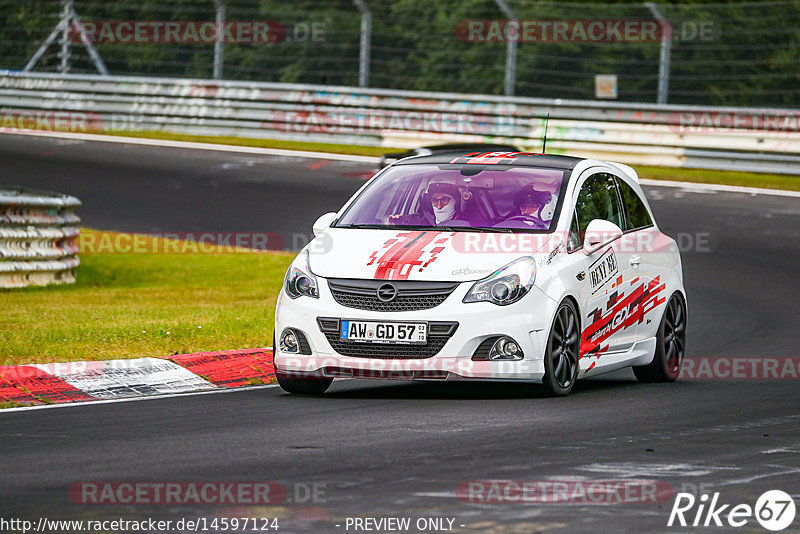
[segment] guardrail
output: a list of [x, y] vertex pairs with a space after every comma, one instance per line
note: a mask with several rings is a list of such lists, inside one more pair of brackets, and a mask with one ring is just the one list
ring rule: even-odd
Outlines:
[[77, 226], [81, 220], [73, 211], [82, 204], [76, 197], [57, 193], [0, 185], [0, 288], [23, 287], [33, 285], [63, 284], [75, 282], [75, 270], [79, 264], [77, 239], [80, 232]]
[[761, 108], [730, 108], [543, 99], [254, 82], [85, 75], [65, 75], [0, 71], [0, 132], [21, 129], [56, 129], [86, 132], [135, 130], [357, 144], [392, 147], [407, 147], [444, 142], [510, 142], [527, 150], [540, 151], [546, 115], [550, 115], [547, 146], [549, 153], [565, 153], [638, 164], [800, 174], [800, 110]]

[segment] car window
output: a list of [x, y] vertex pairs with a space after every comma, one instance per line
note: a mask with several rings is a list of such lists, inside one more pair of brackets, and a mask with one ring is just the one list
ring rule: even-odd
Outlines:
[[624, 230], [630, 230], [648, 227], [653, 225], [652, 220], [643, 201], [629, 184], [623, 180], [618, 178], [617, 180], [626, 215], [626, 225]]
[[577, 216], [577, 213], [573, 211], [569, 233], [569, 237], [567, 247], [567, 251], [571, 252], [578, 249], [582, 247], [582, 242], [580, 239], [580, 235]]
[[578, 218], [579, 232], [579, 240], [583, 241], [586, 229], [591, 221], [595, 219], [602, 219], [612, 222], [621, 228], [623, 227], [622, 212], [614, 178], [610, 174], [599, 173], [589, 177], [584, 183], [579, 192], [576, 202], [576, 210]]
[[420, 229], [442, 227], [463, 227], [537, 231], [552, 231], [555, 227], [560, 198], [566, 183], [565, 171], [559, 169], [504, 165], [490, 165], [482, 166], [466, 164], [420, 165], [394, 166], [377, 178], [350, 204], [336, 224], [337, 227], [367, 226], [373, 228], [413, 227]]

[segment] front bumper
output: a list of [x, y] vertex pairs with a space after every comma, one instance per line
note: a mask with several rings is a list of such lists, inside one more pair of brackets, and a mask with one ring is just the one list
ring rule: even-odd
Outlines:
[[[333, 298], [326, 280], [318, 276], [319, 298], [302, 297], [292, 300], [281, 290], [275, 314], [275, 330], [277, 339], [286, 327], [303, 332], [311, 349], [311, 355], [291, 354], [283, 352], [277, 346], [274, 360], [276, 368], [285, 373], [306, 373], [332, 377], [462, 379], [515, 380], [540, 381], [544, 373], [544, 355], [547, 337], [557, 304], [535, 286], [517, 303], [507, 306], [499, 306], [486, 302], [464, 304], [462, 300], [473, 282], [461, 283], [443, 303], [429, 310], [397, 312], [375, 312], [342, 306]], [[318, 317], [333, 317], [341, 319], [380, 321], [437, 321], [458, 322], [457, 328], [436, 355], [426, 358], [366, 358], [341, 355], [334, 350], [317, 322]], [[510, 336], [518, 343], [524, 353], [524, 359], [516, 361], [473, 361], [472, 356], [483, 340], [500, 335]]]

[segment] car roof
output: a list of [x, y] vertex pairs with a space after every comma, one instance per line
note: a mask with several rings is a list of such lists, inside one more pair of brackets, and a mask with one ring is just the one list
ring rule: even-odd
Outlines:
[[504, 152], [492, 151], [486, 152], [474, 151], [470, 152], [456, 151], [404, 158], [394, 163], [395, 166], [400, 165], [434, 164], [434, 165], [453, 164], [507, 165], [534, 167], [544, 167], [568, 170], [573, 169], [577, 164], [585, 159], [577, 157], [523, 152]]
[[490, 143], [452, 143], [450, 144], [431, 145], [422, 147], [424, 149], [438, 152], [449, 151], [479, 151], [483, 150], [486, 151], [498, 149], [518, 151], [518, 149], [512, 145], [508, 144]]

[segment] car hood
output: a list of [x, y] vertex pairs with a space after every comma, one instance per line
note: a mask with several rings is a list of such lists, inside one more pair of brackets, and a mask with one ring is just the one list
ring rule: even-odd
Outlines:
[[550, 248], [551, 234], [526, 234], [405, 230], [357, 229], [329, 228], [307, 245], [311, 272], [322, 277], [333, 278], [439, 281], [471, 281], [481, 279], [514, 260], [524, 256], [530, 256]]

